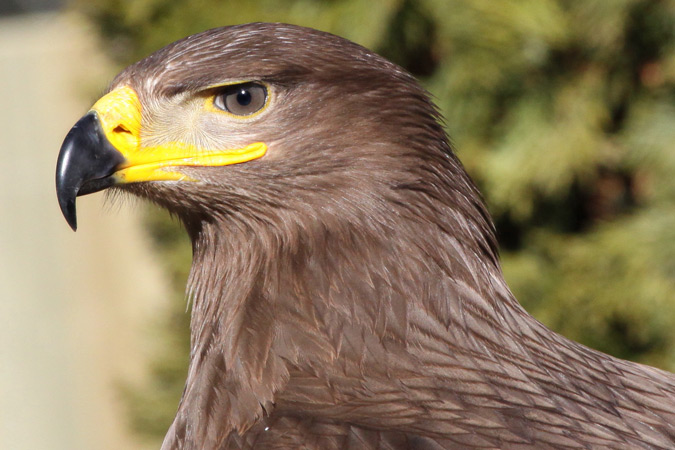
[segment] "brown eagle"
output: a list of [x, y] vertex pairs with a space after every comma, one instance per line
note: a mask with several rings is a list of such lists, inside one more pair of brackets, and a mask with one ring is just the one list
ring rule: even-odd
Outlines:
[[409, 73], [362, 47], [327, 33], [285, 24], [251, 24], [210, 30], [175, 42], [122, 71], [103, 98], [69, 132], [59, 155], [56, 180], [59, 203], [70, 226], [76, 228], [75, 197], [111, 187], [153, 201], [181, 219], [193, 245], [193, 263], [187, 292], [193, 301], [189, 374], [177, 414], [164, 442], [163, 449], [440, 449], [463, 448], [508, 449], [675, 448], [675, 375], [611, 357], [571, 341], [547, 329], [520, 306], [502, 278], [492, 223], [479, 193], [451, 149], [432, 101]]

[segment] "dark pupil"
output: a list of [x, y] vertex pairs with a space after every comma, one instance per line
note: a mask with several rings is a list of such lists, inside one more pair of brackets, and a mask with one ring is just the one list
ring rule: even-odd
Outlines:
[[252, 100], [252, 97], [251, 92], [245, 89], [241, 89], [237, 94], [236, 98], [238, 103], [242, 106], [246, 106], [250, 104]]

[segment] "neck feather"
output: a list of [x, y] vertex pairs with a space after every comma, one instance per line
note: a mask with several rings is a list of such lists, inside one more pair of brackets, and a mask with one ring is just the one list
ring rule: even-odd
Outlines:
[[571, 428], [588, 442], [635, 443], [643, 427], [655, 429], [654, 438], [666, 442], [675, 435], [675, 379], [664, 372], [615, 359], [582, 346], [553, 333], [527, 314], [509, 292], [498, 265], [471, 246], [436, 226], [417, 222], [391, 229], [363, 223], [353, 226], [337, 222], [276, 228], [265, 222], [256, 230], [250, 221], [237, 221], [203, 223], [190, 231], [195, 249], [190, 283], [193, 302], [191, 364], [186, 389], [174, 427], [174, 435], [210, 436], [211, 442], [223, 442], [231, 431], [242, 433], [274, 411], [289, 415], [307, 414], [329, 421], [357, 423], [370, 428], [443, 435], [464, 426], [489, 439], [524, 439], [544, 443], [547, 435], [563, 436]]

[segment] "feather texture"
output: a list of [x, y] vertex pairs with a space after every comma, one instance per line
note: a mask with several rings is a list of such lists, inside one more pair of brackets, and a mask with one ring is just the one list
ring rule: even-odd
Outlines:
[[132, 85], [144, 105], [144, 140], [153, 142], [175, 136], [181, 126], [180, 104], [212, 85], [237, 80], [265, 82], [273, 91], [269, 111], [254, 120], [222, 130], [211, 123], [202, 124], [208, 142], [267, 142], [270, 150], [264, 158], [235, 166], [184, 168], [185, 173], [200, 183], [143, 183], [120, 188], [162, 205], [181, 218], [191, 238], [194, 256], [188, 289], [193, 303], [190, 366], [184, 394], [163, 448], [198, 449], [251, 448], [280, 449], [615, 448], [675, 448], [675, 377], [669, 373], [606, 356], [551, 332], [522, 309], [505, 284], [499, 264], [493, 225], [477, 190], [454, 155], [427, 93], [402, 69], [359, 46], [329, 34], [283, 24], [252, 24], [207, 31], [170, 45], [122, 72], [112, 86]]

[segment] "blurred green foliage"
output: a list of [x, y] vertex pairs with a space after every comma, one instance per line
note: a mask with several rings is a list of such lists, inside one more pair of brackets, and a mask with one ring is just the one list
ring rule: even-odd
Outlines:
[[[497, 223], [506, 277], [520, 302], [545, 324], [569, 337], [616, 356], [675, 370], [675, 3], [671, 0], [626, 0], [604, 1], [572, 0], [336, 0], [203, 0], [187, 2], [176, 0], [80, 0], [74, 5], [99, 26], [106, 50], [124, 65], [182, 37], [215, 26], [255, 21], [279, 21], [309, 26], [344, 36], [374, 50], [411, 71], [432, 92], [447, 121], [447, 129], [464, 164], [482, 190]], [[164, 326], [171, 341], [159, 355], [149, 384], [131, 390], [134, 424], [140, 432], [161, 436], [169, 425], [182, 388], [188, 347], [187, 316], [183, 302], [177, 299]], [[190, 252], [185, 237], [176, 238], [177, 227], [153, 212], [149, 221], [176, 281], [177, 297], [181, 298]]]

